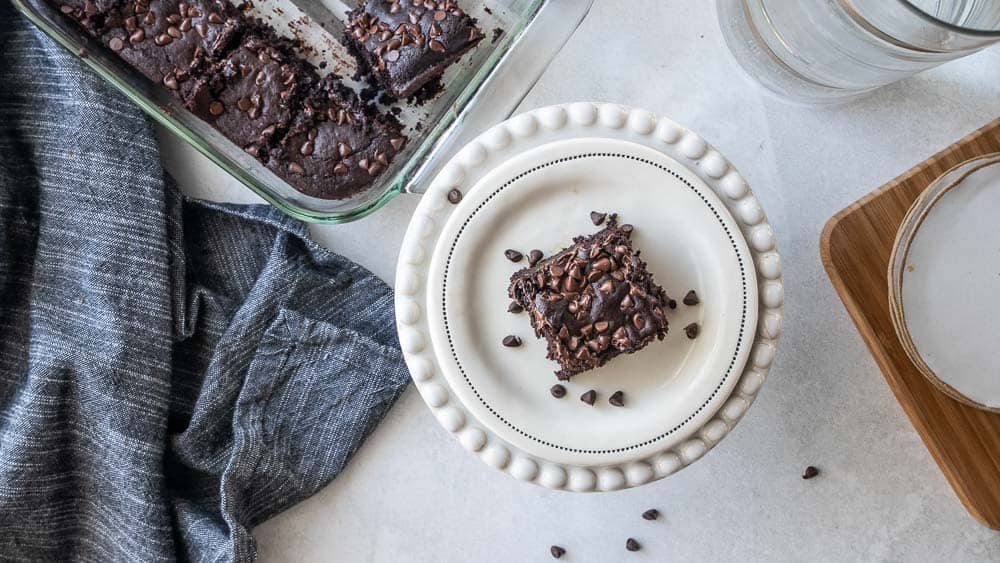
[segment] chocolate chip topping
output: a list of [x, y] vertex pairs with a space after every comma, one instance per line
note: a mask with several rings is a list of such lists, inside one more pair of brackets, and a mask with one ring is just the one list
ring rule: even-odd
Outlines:
[[542, 251], [536, 249], [529, 252], [529, 262], [530, 266], [534, 266], [542, 259], [544, 255]]
[[522, 345], [522, 340], [518, 336], [514, 335], [509, 335], [503, 338], [502, 344], [506, 347], [518, 347]]
[[694, 306], [699, 304], [700, 300], [697, 294], [694, 290], [690, 290], [683, 299], [683, 303], [688, 306]]
[[691, 323], [685, 327], [684, 330], [687, 337], [692, 340], [697, 338], [700, 332], [700, 326], [696, 323]]
[[609, 403], [613, 406], [620, 407], [624, 406], [624, 392], [620, 390], [613, 393], [609, 398]]
[[529, 318], [537, 336], [548, 341], [548, 358], [558, 361], [561, 369], [555, 374], [561, 379], [567, 379], [578, 373], [599, 367], [619, 354], [635, 352], [655, 340], [666, 337], [668, 323], [662, 309], [667, 300], [665, 293], [653, 280], [644, 263], [633, 251], [629, 235], [612, 221], [607, 228], [589, 237], [577, 237], [574, 245], [545, 260], [540, 259], [534, 266], [521, 270], [512, 276], [509, 291], [510, 296], [529, 312]]
[[512, 262], [517, 262], [521, 261], [523, 257], [522, 253], [516, 250], [511, 249], [507, 249], [504, 253], [505, 257]]
[[597, 392], [592, 389], [587, 391], [580, 396], [580, 400], [585, 403], [591, 406], [595, 404], [597, 397]]

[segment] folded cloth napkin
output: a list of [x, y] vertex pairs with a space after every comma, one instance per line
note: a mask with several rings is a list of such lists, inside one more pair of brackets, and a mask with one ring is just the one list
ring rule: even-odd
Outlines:
[[17, 14], [7, 0], [0, 0], [0, 175], [0, 560], [151, 561], [155, 560], [242, 561], [255, 557], [251, 527], [316, 491], [333, 478], [403, 390], [408, 379], [395, 336], [391, 290], [366, 270], [313, 244], [304, 226], [267, 206], [235, 206], [185, 200], [163, 174], [151, 126], [138, 110]]

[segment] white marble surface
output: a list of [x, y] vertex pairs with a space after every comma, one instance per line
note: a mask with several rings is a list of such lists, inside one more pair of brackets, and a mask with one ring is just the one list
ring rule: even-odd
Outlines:
[[[584, 495], [549, 491], [515, 481], [470, 456], [436, 422], [411, 387], [339, 478], [317, 495], [260, 526], [256, 532], [263, 561], [548, 561], [548, 546], [557, 542], [569, 551], [564, 561], [734, 561], [761, 560], [1000, 561], [1000, 534], [984, 528], [965, 512], [890, 392], [831, 287], [818, 258], [818, 239], [825, 220], [852, 201], [1000, 114], [1000, 47], [948, 65], [841, 108], [813, 109], [787, 105], [767, 97], [742, 80], [717, 30], [713, 3], [652, 0], [598, 0], [593, 13], [525, 102], [523, 108], [576, 100], [618, 101], [665, 114], [699, 132], [731, 159], [750, 181], [777, 231], [786, 270], [786, 329], [776, 367], [750, 412], [731, 435], [699, 462], [666, 480], [625, 492]], [[391, 281], [400, 241], [417, 199], [402, 196], [376, 215], [349, 226], [314, 228], [317, 239]], [[177, 140], [163, 135], [166, 165], [189, 194], [227, 201], [259, 201]], [[809, 463], [822, 469], [821, 477], [804, 482], [799, 475]], [[622, 546], [630, 535], [644, 544], [642, 552], [627, 554]], [[638, 515], [653, 506], [664, 516], [651, 524]]]

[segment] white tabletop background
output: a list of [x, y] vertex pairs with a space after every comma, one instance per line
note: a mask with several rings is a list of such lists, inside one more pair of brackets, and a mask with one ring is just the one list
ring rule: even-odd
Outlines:
[[[818, 240], [825, 221], [837, 211], [1000, 114], [1000, 47], [948, 64], [846, 106], [821, 110], [789, 105], [766, 96], [742, 78], [719, 33], [713, 2], [666, 2], [662, 0], [598, 0], [590, 16], [522, 105], [522, 109], [578, 100], [619, 102], [664, 114], [698, 132], [727, 156], [749, 180], [776, 230], [785, 268], [786, 322], [777, 362], [753, 407], [735, 430], [704, 458], [674, 476], [637, 489], [601, 494], [554, 492], [516, 481], [471, 456], [437, 423], [411, 386], [340, 476], [321, 492], [256, 529], [262, 561], [548, 561], [552, 543], [566, 547], [565, 561], [844, 561], [1000, 561], [1000, 534], [981, 526], [965, 511], [891, 393], [832, 288], [820, 262]], [[314, 227], [314, 237], [392, 283], [396, 257], [417, 197], [404, 195], [373, 216], [351, 225]], [[261, 200], [180, 141], [162, 133], [165, 164], [188, 195], [225, 201], [257, 202]], [[821, 476], [808, 482], [799, 477], [807, 464], [821, 468]], [[634, 536], [644, 547], [638, 554], [624, 551], [625, 538]], [[655, 506], [663, 515], [657, 522], [642, 521], [640, 513]]]

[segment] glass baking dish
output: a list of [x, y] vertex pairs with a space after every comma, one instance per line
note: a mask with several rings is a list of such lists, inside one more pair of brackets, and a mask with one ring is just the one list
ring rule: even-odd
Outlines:
[[[150, 81], [44, 0], [12, 0], [17, 8], [33, 23], [74, 54], [142, 108], [147, 113], [273, 205], [304, 221], [323, 223], [345, 223], [374, 212], [399, 193], [421, 193], [454, 152], [485, 129], [509, 117], [589, 11], [594, 0], [466, 0], [460, 4], [478, 21], [487, 38], [444, 73], [444, 92], [421, 106], [400, 101], [393, 105], [411, 142], [368, 191], [346, 200], [326, 200], [303, 195], [181, 105], [165, 88]], [[272, 26], [278, 33], [301, 40], [305, 46], [300, 54], [320, 69], [321, 74], [335, 72], [358, 90], [363, 86], [347, 78], [355, 75], [355, 60], [339, 42], [347, 12], [358, 3], [352, 0], [256, 0], [249, 11]]]

